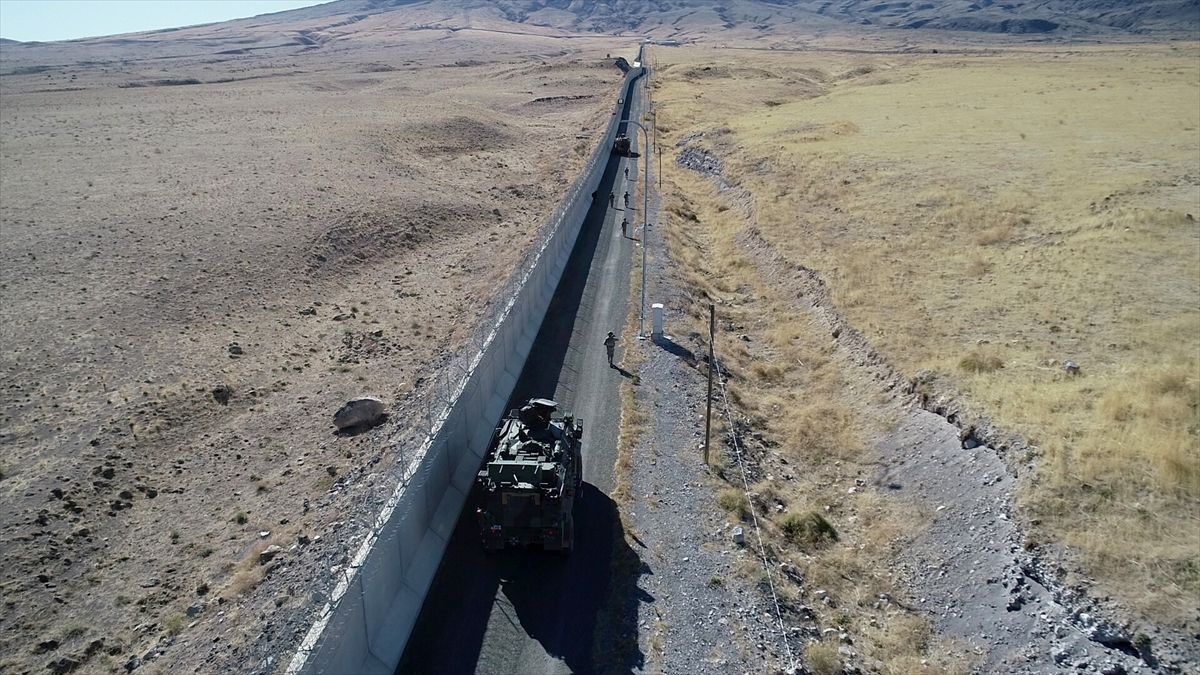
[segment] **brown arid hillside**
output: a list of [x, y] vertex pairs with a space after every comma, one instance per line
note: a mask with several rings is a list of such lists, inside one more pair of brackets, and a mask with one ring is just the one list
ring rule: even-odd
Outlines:
[[[745, 378], [730, 389], [765, 442], [780, 443], [806, 483], [765, 478], [754, 490], [816, 513], [867, 545], [779, 551], [826, 588], [790, 588], [824, 620], [864, 639], [898, 674], [923, 661], [960, 667], [941, 625], [917, 608], [881, 628], [849, 601], [843, 611], [824, 598], [860, 594], [855, 575], [880, 575], [869, 588], [910, 600], [891, 545], [920, 536], [937, 511], [895, 506], [886, 492], [862, 490], [875, 468], [872, 445], [895, 421], [896, 409], [868, 409], [837, 349], [764, 260], [787, 260], [823, 282], [828, 306], [902, 376], [954, 392], [965, 409], [1028, 441], [1020, 488], [1001, 495], [1028, 530], [1029, 549], [1063, 551], [1075, 585], [1114, 599], [1141, 630], [1195, 636], [1197, 621], [1197, 244], [1196, 45], [1130, 45], [1133, 41], [1195, 38], [1200, 16], [1195, 1], [823, 2], [341, 0], [313, 7], [217, 24], [59, 43], [0, 43], [0, 673], [276, 671], [324, 599], [314, 590], [356, 545], [414, 421], [406, 417], [488, 310], [595, 145], [623, 76], [613, 58], [634, 56], [637, 40], [699, 42], [700, 48], [652, 51], [664, 141], [717, 159], [732, 193], [685, 163], [667, 169], [663, 229], [691, 292], [721, 299], [743, 342], [729, 360]], [[330, 417], [349, 397], [378, 395], [399, 415], [359, 436], [335, 436]], [[745, 493], [722, 486], [731, 521], [746, 516]], [[812, 653], [839, 664], [842, 644], [820, 637]], [[1120, 41], [1128, 51], [1078, 47], [1078, 41]], [[787, 540], [783, 510], [766, 530]], [[1082, 378], [1062, 371], [1066, 359], [1082, 363]], [[993, 45], [1015, 39], [1022, 48], [992, 53]], [[1030, 42], [1076, 42], [1027, 51]], [[1194, 638], [1174, 653], [1198, 654]]]
[[[401, 415], [359, 437], [335, 437], [331, 416], [347, 399], [369, 393], [394, 406], [427, 390], [442, 364], [472, 331], [570, 183], [607, 121], [623, 74], [612, 62], [622, 43], [552, 35], [400, 29], [385, 20], [300, 15], [57, 44], [5, 44], [0, 51], [0, 296], [4, 312], [0, 327], [0, 537], [3, 551], [0, 672], [120, 671], [127, 664], [216, 672], [246, 668], [256, 642], [265, 654], [281, 654], [296, 635], [271, 628], [316, 602], [302, 590], [357, 541], [363, 495], [389, 491], [385, 472], [396, 452], [386, 441], [412, 422]], [[257, 554], [271, 545], [293, 548], [282, 565], [260, 566]]]

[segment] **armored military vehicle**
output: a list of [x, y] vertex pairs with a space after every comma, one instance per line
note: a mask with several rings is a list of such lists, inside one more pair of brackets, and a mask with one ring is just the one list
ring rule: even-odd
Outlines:
[[573, 505], [582, 481], [581, 441], [583, 430], [581, 421], [569, 415], [556, 416], [557, 402], [545, 399], [531, 399], [520, 410], [512, 410], [497, 428], [487, 463], [477, 476], [482, 504], [477, 510], [484, 550], [495, 551], [510, 546], [537, 545], [548, 551], [570, 552], [574, 544]]
[[619, 134], [615, 139], [612, 151], [615, 155], [630, 157], [631, 147], [631, 143], [629, 137], [623, 134]]

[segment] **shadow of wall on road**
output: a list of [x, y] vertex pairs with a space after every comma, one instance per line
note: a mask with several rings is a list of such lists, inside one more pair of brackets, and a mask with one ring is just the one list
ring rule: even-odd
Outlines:
[[641, 667], [645, 660], [638, 643], [637, 618], [638, 603], [652, 600], [637, 584], [641, 575], [652, 572], [620, 534], [621, 523], [616, 503], [592, 485], [584, 483], [575, 511], [576, 550], [565, 560], [545, 555], [518, 555], [502, 563], [502, 592], [512, 605], [523, 630], [539, 642], [549, 655], [563, 660], [573, 673], [622, 673]]
[[[483, 552], [475, 510], [482, 505], [478, 492], [473, 490], [459, 517], [443, 558], [455, 564], [440, 566], [396, 671], [397, 675], [417, 675], [431, 672], [448, 673], [474, 673], [477, 668], [488, 623], [500, 583], [499, 560]], [[454, 624], [454, 630], [443, 630], [446, 623]]]
[[[551, 655], [564, 660], [574, 673], [628, 671], [643, 660], [637, 644], [636, 602], [631, 603], [633, 615], [616, 621], [630, 626], [620, 631], [623, 641], [605, 640], [623, 655], [622, 666], [598, 666], [593, 658], [594, 630], [605, 630], [614, 620], [598, 618], [612, 592], [637, 595], [636, 581], [645, 566], [623, 541], [616, 547], [612, 534], [619, 525], [616, 505], [600, 490], [586, 482], [580, 491], [575, 510], [576, 551], [566, 558], [533, 550], [512, 550], [489, 555], [482, 551], [475, 509], [479, 506], [477, 489], [473, 491], [459, 517], [396, 673], [472, 673], [489, 667], [502, 669], [513, 654], [491, 654], [495, 648], [515, 647], [487, 634], [498, 594], [503, 591], [517, 612], [521, 627]], [[555, 397], [573, 331], [609, 206], [607, 195], [614, 187], [621, 159], [611, 154], [565, 269], [505, 410], [517, 408], [533, 397]], [[633, 569], [615, 577], [610, 568], [615, 551], [623, 569]], [[629, 96], [618, 114], [627, 120], [633, 97]]]
[[[621, 158], [611, 154], [562, 276], [556, 289], [522, 371], [511, 395], [506, 409], [516, 408], [532, 397], [553, 397], [560, 379], [575, 322], [580, 310], [593, 259], [602, 234], [605, 217], [609, 208], [607, 195], [613, 191]], [[628, 117], [632, 97], [628, 97], [622, 109], [622, 120]], [[620, 124], [619, 131], [628, 125]]]

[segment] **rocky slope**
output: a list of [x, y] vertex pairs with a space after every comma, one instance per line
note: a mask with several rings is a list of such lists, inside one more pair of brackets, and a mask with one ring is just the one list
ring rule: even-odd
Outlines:
[[1102, 33], [1178, 32], [1195, 34], [1200, 24], [1200, 7], [1192, 0], [1151, 0], [1143, 3], [1126, 0], [1016, 0], [1010, 3], [993, 0], [869, 0], [794, 0], [789, 3], [765, 0], [728, 0], [720, 3], [691, 0], [449, 0], [342, 0], [302, 11], [315, 15], [321, 12], [371, 15], [396, 12], [415, 22], [423, 20], [440, 25], [455, 21], [472, 26], [507, 22], [527, 26], [581, 32], [638, 33], [657, 38], [689, 39], [719, 33], [721, 37], [776, 36], [849, 25], [913, 29], [919, 28], [992, 33], [1076, 35]]
[[[712, 38], [731, 41], [771, 38], [786, 40], [804, 35], [843, 31], [849, 28], [928, 30], [1073, 38], [1094, 36], [1169, 35], [1186, 38], [1200, 36], [1200, 5], [1194, 0], [1014, 0], [1003, 2], [991, 0], [578, 0], [337, 0], [324, 4], [213, 25], [139, 33], [134, 40], [160, 45], [202, 38], [215, 45], [226, 36], [237, 36], [236, 50], [330, 47], [350, 34], [380, 38], [396, 30], [468, 29], [553, 35], [587, 34], [638, 35], [660, 40], [692, 41]], [[114, 42], [110, 37], [87, 42]], [[214, 26], [223, 27], [215, 36], [210, 29]]]

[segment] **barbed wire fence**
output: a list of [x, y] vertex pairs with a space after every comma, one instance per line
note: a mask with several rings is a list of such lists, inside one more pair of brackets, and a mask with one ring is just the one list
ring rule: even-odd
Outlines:
[[[545, 253], [561, 243], [560, 239], [569, 235], [566, 221], [579, 200], [591, 200], [594, 196], [586, 193], [590, 175], [608, 161], [610, 138], [619, 124], [613, 122], [600, 140], [567, 193], [550, 214], [504, 284], [483, 309], [473, 328], [454, 353], [429, 364], [431, 376], [418, 381], [402, 400], [389, 407], [393, 426], [379, 449], [379, 462], [373, 467], [372, 480], [337, 484], [319, 500], [336, 507], [343, 515], [341, 526], [323, 542], [325, 549], [315, 557], [326, 564], [332, 555], [336, 562], [316, 571], [299, 594], [301, 601], [282, 626], [274, 658], [263, 664], [265, 671], [288, 669], [290, 660], [315, 625], [323, 627], [313, 643], [303, 645], [303, 655], [319, 653], [327, 643], [342, 641], [345, 629], [334, 609], [361, 571], [354, 564], [359, 552], [372, 546], [398, 545], [398, 533], [384, 531], [392, 511], [400, 506], [401, 497], [421, 468], [421, 462], [501, 327], [509, 315]], [[375, 586], [376, 578], [357, 578], [363, 588]], [[622, 83], [622, 93], [628, 87], [629, 75]]]
[[788, 635], [788, 630], [783, 617], [783, 611], [776, 588], [771, 562], [764, 544], [754, 502], [751, 496], [750, 483], [741, 442], [733, 417], [732, 408], [727, 390], [727, 372], [723, 367], [719, 359], [714, 358], [710, 367], [714, 368], [719, 389], [723, 413], [727, 426], [727, 430], [736, 462], [739, 468], [743, 490], [743, 499], [746, 500], [757, 545], [757, 553], [766, 579], [780, 637], [786, 656], [788, 674], [797, 672], [799, 664], [793, 652]]

